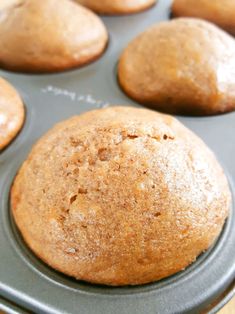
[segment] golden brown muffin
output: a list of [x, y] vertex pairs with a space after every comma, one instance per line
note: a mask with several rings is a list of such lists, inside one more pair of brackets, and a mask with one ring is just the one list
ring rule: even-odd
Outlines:
[[180, 123], [172, 117], [142, 109], [116, 107], [92, 111], [72, 118], [57, 125], [39, 140], [19, 171], [12, 188], [11, 202], [14, 219], [26, 242], [38, 257], [54, 268], [68, 275], [94, 283], [110, 285], [132, 285], [148, 283], [173, 274], [183, 269], [195, 260], [198, 255], [212, 245], [221, 231], [230, 206], [230, 193], [226, 179], [221, 168], [213, 155], [203, 142]]
[[0, 78], [0, 150], [6, 147], [15, 137], [22, 127], [24, 122], [25, 111], [24, 110], [24, 106], [20, 97], [15, 89], [7, 82], [4, 79]]
[[45, 0], [41, 1], [35, 0], [16, 0], [14, 5], [11, 0], [11, 4], [0, 9], [0, 41], [1, 45], [0, 54], [0, 66], [11, 70], [31, 72], [50, 72], [63, 70], [79, 66], [92, 61], [98, 57], [105, 49], [107, 42], [107, 32], [101, 20], [95, 14], [70, 0]]
[[94, 0], [75, 0], [79, 3], [90, 8], [90, 9], [102, 14], [129, 14], [137, 12], [142, 11], [150, 7], [155, 3], [156, 3], [156, 0], [104, 0], [100, 1]]
[[129, 44], [122, 54], [119, 63], [118, 70], [119, 82], [124, 91], [132, 98], [141, 103], [161, 111], [176, 114], [205, 115], [217, 114], [234, 110], [235, 106], [235, 41], [231, 36], [210, 23], [199, 19], [182, 18], [164, 22], [153, 26], [140, 35]]
[[225, 30], [235, 35], [235, 0], [196, 0], [198, 1], [192, 0], [174, 0], [172, 8], [172, 12], [174, 16], [181, 16], [196, 17], [200, 18], [205, 19], [218, 25]]

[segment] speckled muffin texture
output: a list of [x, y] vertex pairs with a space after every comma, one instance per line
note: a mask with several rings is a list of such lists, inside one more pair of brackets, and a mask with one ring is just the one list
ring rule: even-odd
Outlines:
[[0, 150], [6, 147], [15, 137], [22, 127], [24, 122], [25, 112], [23, 103], [19, 95], [15, 89], [6, 81], [0, 77]]
[[11, 193], [12, 212], [17, 225], [26, 242], [39, 257], [52, 267], [70, 276], [94, 283], [110, 285], [132, 285], [148, 283], [173, 274], [183, 269], [195, 260], [198, 255], [212, 245], [220, 233], [229, 210], [230, 194], [227, 181], [219, 164], [204, 143], [173, 117], [142, 109], [123, 107], [114, 107], [90, 112], [72, 118], [57, 125], [40, 139], [21, 168], [14, 182]]
[[41, 1], [35, 0], [11, 0], [8, 5], [0, 6], [0, 41], [1, 45], [0, 58], [0, 66], [14, 71], [37, 72], [51, 72], [64, 70], [82, 65], [94, 60], [100, 56], [106, 47], [108, 36], [104, 25], [100, 19], [94, 13], [70, 0], [45, 0]]
[[192, 0], [174, 0], [172, 8], [172, 12], [174, 16], [181, 16], [196, 17], [200, 18], [205, 19], [216, 24], [225, 30], [235, 35], [235, 0], [196, 0], [198, 1]]
[[155, 25], [148, 29], [131, 42], [124, 51], [121, 56], [118, 68], [118, 73], [120, 85], [127, 94], [138, 102], [165, 112], [174, 114], [205, 115], [218, 114], [234, 110], [235, 106], [235, 42], [232, 37], [217, 27], [210, 23], [199, 19], [185, 18], [179, 18], [168, 22], [164, 22]]
[[105, 0], [101, 1], [93, 0], [75, 0], [79, 3], [90, 8], [90, 9], [102, 14], [128, 14], [137, 12], [142, 11], [150, 7], [156, 3], [156, 0]]

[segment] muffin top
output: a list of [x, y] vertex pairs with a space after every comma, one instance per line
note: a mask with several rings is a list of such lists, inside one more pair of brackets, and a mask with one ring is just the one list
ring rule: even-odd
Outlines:
[[22, 127], [24, 122], [25, 113], [24, 106], [20, 97], [15, 89], [7, 82], [4, 79], [0, 78], [0, 150], [6, 147], [15, 137]]
[[49, 72], [63, 70], [82, 65], [95, 59], [102, 53], [107, 43], [107, 32], [101, 20], [89, 10], [77, 4], [70, 0], [45, 0], [41, 1], [35, 0], [15, 0], [0, 8], [0, 41], [1, 45], [0, 58], [0, 66], [9, 69], [17, 71], [36, 72]]
[[79, 3], [99, 13], [108, 14], [126, 14], [138, 12], [144, 10], [153, 5], [156, 1], [157, 0], [104, 0], [100, 1], [94, 0], [75, 0]]
[[200, 139], [172, 117], [146, 110], [124, 107], [114, 107], [89, 112], [60, 123], [39, 140], [19, 171], [12, 187], [11, 198], [12, 211], [16, 222], [26, 242], [39, 257], [54, 268], [70, 276], [95, 283], [111, 285], [141, 284], [157, 280], [182, 270], [213, 243], [220, 233], [230, 206], [230, 194], [226, 178], [214, 156]]
[[165, 112], [176, 114], [205, 115], [216, 114], [234, 110], [235, 106], [235, 83], [234, 79], [235, 69], [235, 43], [233, 38], [217, 27], [208, 22], [198, 19], [184, 18], [180, 18], [167, 22], [162, 22], [151, 27], [141, 34], [130, 43], [121, 55], [118, 70], [119, 82], [124, 91], [132, 98], [141, 103]]
[[174, 16], [181, 16], [196, 17], [200, 18], [205, 19], [218, 25], [222, 28], [231, 33], [235, 35], [235, 0], [212, 0], [214, 1], [208, 0], [196, 0], [198, 1], [190, 0], [174, 0], [172, 8], [172, 12]]

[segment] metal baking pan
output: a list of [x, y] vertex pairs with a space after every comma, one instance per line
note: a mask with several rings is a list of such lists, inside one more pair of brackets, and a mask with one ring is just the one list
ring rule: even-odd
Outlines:
[[[9, 190], [15, 175], [36, 140], [57, 122], [85, 111], [104, 106], [108, 104], [139, 105], [126, 97], [119, 87], [116, 78], [116, 66], [120, 53], [130, 40], [149, 26], [160, 21], [169, 19], [171, 0], [159, 0], [157, 5], [142, 13], [121, 17], [102, 17], [109, 31], [110, 41], [107, 50], [99, 60], [82, 68], [57, 74], [43, 75], [18, 74], [4, 71], [0, 71], [0, 75], [10, 81], [20, 92], [24, 100], [27, 113], [26, 121], [23, 129], [11, 145], [0, 154], [0, 250], [1, 254], [0, 267], [0, 293], [1, 297], [20, 308], [37, 313], [116, 314], [136, 314], [199, 313], [215, 300], [225, 291], [235, 278], [235, 214], [233, 209], [221, 235], [214, 247], [198, 258], [196, 262], [185, 270], [173, 276], [155, 283], [141, 286], [116, 288], [92, 285], [87, 283], [76, 281], [57, 272], [47, 266], [35, 257], [23, 242], [15, 226], [10, 213], [9, 202]], [[235, 164], [234, 160], [235, 152], [235, 112], [218, 116], [201, 118], [197, 117], [178, 117], [185, 125], [197, 133], [211, 148], [217, 156], [229, 177], [231, 188], [234, 195]]]
[[1, 297], [0, 298], [0, 312], [1, 314], [5, 313], [10, 314], [28, 314], [32, 313], [25, 310], [12, 302]]

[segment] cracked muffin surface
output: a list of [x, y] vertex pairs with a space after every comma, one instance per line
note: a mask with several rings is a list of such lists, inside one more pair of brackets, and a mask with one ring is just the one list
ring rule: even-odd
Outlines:
[[174, 118], [148, 110], [125, 107], [111, 107], [85, 113], [71, 118], [58, 124], [38, 141], [16, 176], [11, 193], [11, 206], [15, 221], [26, 242], [36, 255], [52, 267], [70, 276], [93, 283], [112, 285], [131, 285], [148, 283], [168, 276], [182, 270], [195, 260], [197, 256], [212, 245], [220, 233], [229, 211], [230, 201], [230, 193], [225, 175], [212, 153], [200, 139]]

